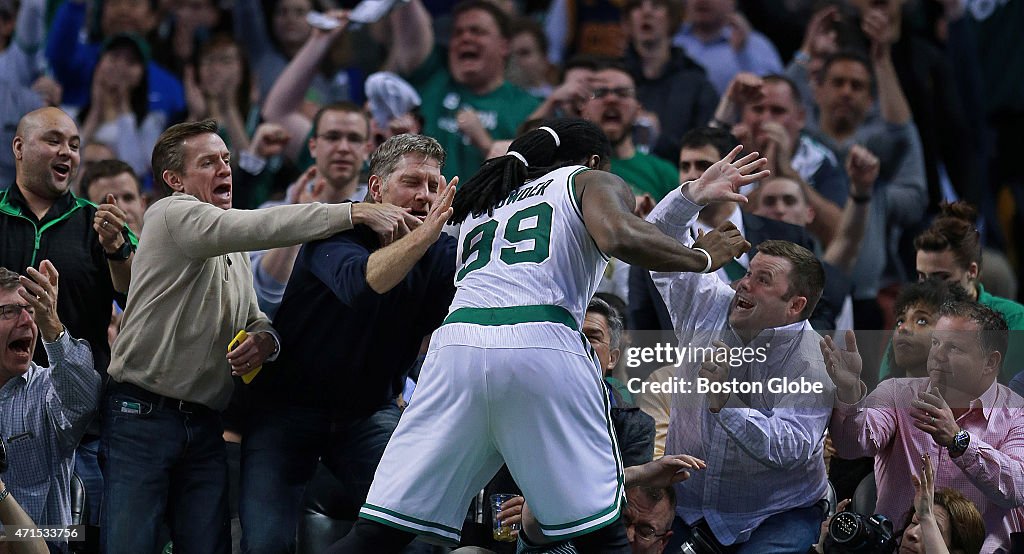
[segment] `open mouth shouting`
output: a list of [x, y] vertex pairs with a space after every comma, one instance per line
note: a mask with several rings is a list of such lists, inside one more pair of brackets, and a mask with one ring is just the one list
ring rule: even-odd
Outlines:
[[215, 187], [212, 192], [212, 199], [214, 204], [220, 207], [230, 208], [232, 199], [232, 184], [229, 182], [223, 183]]
[[55, 181], [60, 182], [66, 181], [70, 179], [72, 168], [69, 163], [59, 162], [51, 166], [51, 169], [55, 178]]
[[33, 356], [35, 343], [35, 336], [29, 328], [22, 327], [20, 331], [16, 329], [12, 331], [5, 346], [5, 357], [14, 368], [27, 368]]
[[755, 306], [755, 304], [747, 299], [744, 298], [737, 293], [735, 308], [741, 311], [748, 311], [752, 310]]

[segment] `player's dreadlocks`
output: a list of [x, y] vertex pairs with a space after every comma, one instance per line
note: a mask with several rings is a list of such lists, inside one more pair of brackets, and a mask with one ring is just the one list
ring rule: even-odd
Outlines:
[[522, 135], [512, 142], [509, 148], [509, 154], [486, 161], [477, 172], [465, 184], [460, 186], [453, 201], [452, 223], [461, 223], [471, 214], [476, 217], [485, 212], [492, 214], [494, 206], [523, 184], [557, 168], [586, 163], [589, 157], [597, 154], [605, 164], [610, 160], [611, 146], [603, 131], [593, 123], [582, 119], [554, 119], [544, 121], [541, 126]]

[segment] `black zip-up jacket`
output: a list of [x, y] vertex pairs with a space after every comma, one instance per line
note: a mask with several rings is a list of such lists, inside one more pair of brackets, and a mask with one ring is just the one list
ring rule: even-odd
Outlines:
[[[37, 268], [45, 258], [51, 261], [59, 274], [57, 309], [59, 317], [71, 335], [88, 341], [92, 348], [95, 366], [104, 375], [110, 358], [107, 330], [111, 319], [112, 301], [116, 299], [123, 307], [126, 295], [117, 294], [114, 290], [106, 257], [93, 226], [93, 220], [97, 210], [96, 205], [69, 192], [55, 201], [45, 216], [40, 220], [35, 217], [18, 187], [13, 184], [8, 190], [0, 192], [0, 266], [25, 275], [27, 266]], [[47, 367], [46, 353], [41, 344], [37, 344], [34, 360], [42, 366]], [[126, 238], [137, 245], [137, 239], [126, 230]]]

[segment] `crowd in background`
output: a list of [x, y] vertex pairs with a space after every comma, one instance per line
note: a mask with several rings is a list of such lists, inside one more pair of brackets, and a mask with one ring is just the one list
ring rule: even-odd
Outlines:
[[[24, 276], [0, 274], [6, 363], [0, 376], [0, 431], [15, 465], [4, 481], [37, 525], [70, 524], [72, 471], [87, 492], [88, 518], [114, 541], [132, 535], [134, 522], [117, 524], [117, 510], [145, 510], [129, 501], [134, 483], [159, 473], [120, 473], [119, 508], [111, 508], [109, 464], [120, 452], [105, 430], [139, 408], [130, 397], [207, 416], [225, 441], [243, 492], [207, 500], [213, 511], [230, 504], [242, 527], [227, 534], [245, 552], [294, 552], [300, 508], [320, 461], [343, 483], [342, 517], [353, 518], [384, 446], [415, 386], [417, 359], [451, 302], [456, 242], [434, 235], [395, 279], [374, 272], [383, 248], [416, 233], [443, 181], [468, 180], [485, 160], [506, 154], [510, 141], [554, 118], [582, 118], [598, 126], [611, 144], [610, 169], [633, 189], [637, 216], [657, 218], [656, 206], [740, 145], [766, 157], [773, 176], [741, 190], [750, 200], [698, 206], [682, 243], [731, 221], [755, 248], [714, 273], [724, 285], [751, 278], [758, 246], [783, 240], [805, 247], [822, 265], [821, 299], [796, 319], [844, 344], [845, 329], [893, 331], [862, 344], [854, 381], [836, 380], [837, 406], [798, 457], [821, 457], [839, 498], [851, 497], [865, 478], [878, 482], [879, 508], [913, 536], [929, 497], [910, 481], [933, 471], [948, 526], [957, 502], [973, 503], [981, 529], [954, 530], [954, 551], [1006, 552], [1010, 532], [1024, 531], [1024, 431], [1020, 428], [1024, 388], [1024, 308], [1018, 282], [1024, 274], [1024, 169], [1014, 160], [1024, 148], [1024, 4], [1019, 0], [794, 0], [407, 0], [371, 24], [349, 20], [354, 3], [320, 0], [0, 0], [0, 143], [0, 222], [0, 266]], [[633, 331], [701, 329], [706, 314], [648, 272], [612, 258], [600, 287], [594, 344], [622, 421], [615, 421], [631, 466], [694, 451], [675, 423], [682, 407], [659, 395], [631, 395], [624, 382], [672, 377], [669, 368], [628, 368], [621, 358]], [[942, 317], [1010, 338], [976, 344], [980, 388], [950, 412], [949, 426], [910, 437], [913, 418], [880, 423], [859, 416], [867, 405], [910, 409], [913, 399], [891, 386], [895, 379], [928, 379], [934, 330]], [[223, 333], [180, 325], [240, 310], [251, 315], [232, 322], [254, 336], [216, 379], [130, 374], [141, 363], [222, 363]], [[677, 503], [675, 488], [630, 489], [631, 542], [659, 551], [671, 542], [673, 518], [638, 521]], [[189, 181], [189, 158], [168, 141], [168, 129], [181, 122], [195, 125], [179, 137], [212, 137], [207, 184]], [[224, 303], [184, 288], [180, 298], [164, 292], [186, 283], [218, 285], [202, 264], [223, 259]], [[961, 429], [974, 433], [965, 454], [982, 470], [941, 456]], [[236, 216], [172, 206], [176, 191], [194, 195], [204, 204], [246, 211]], [[145, 523], [162, 545], [179, 536], [182, 524], [159, 514]], [[719, 541], [746, 541], [750, 533], [709, 521]], [[435, 162], [425, 178], [404, 159], [412, 152]], [[682, 489], [676, 519], [688, 519], [692, 498]], [[315, 10], [336, 24], [321, 30], [306, 20]], [[827, 486], [812, 463], [810, 496]], [[121, 447], [149, 444], [121, 429]], [[244, 384], [240, 376], [265, 362], [264, 374]], [[168, 468], [196, 451], [166, 455]], [[11, 368], [35, 358], [24, 376]]]

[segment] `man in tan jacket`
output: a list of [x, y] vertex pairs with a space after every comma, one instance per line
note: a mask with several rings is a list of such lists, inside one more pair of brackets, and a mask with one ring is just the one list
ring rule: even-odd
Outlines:
[[[218, 134], [216, 122], [208, 120], [174, 125], [159, 137], [152, 156], [153, 171], [175, 193], [153, 204], [148, 211], [136, 259], [121, 333], [114, 344], [109, 373], [111, 378], [101, 410], [102, 439], [101, 454], [105, 476], [104, 551], [113, 554], [158, 551], [157, 530], [167, 515], [176, 551], [226, 553], [230, 551], [227, 494], [227, 466], [219, 412], [227, 406], [232, 390], [232, 375], [242, 375], [277, 357], [280, 342], [266, 315], [259, 310], [253, 290], [250, 263], [245, 251], [282, 247], [323, 238], [364, 223], [380, 234], [401, 234], [419, 222], [400, 207], [383, 204], [312, 204], [281, 206], [258, 210], [233, 210], [230, 153]], [[227, 354], [228, 343], [244, 328], [249, 337]]]

